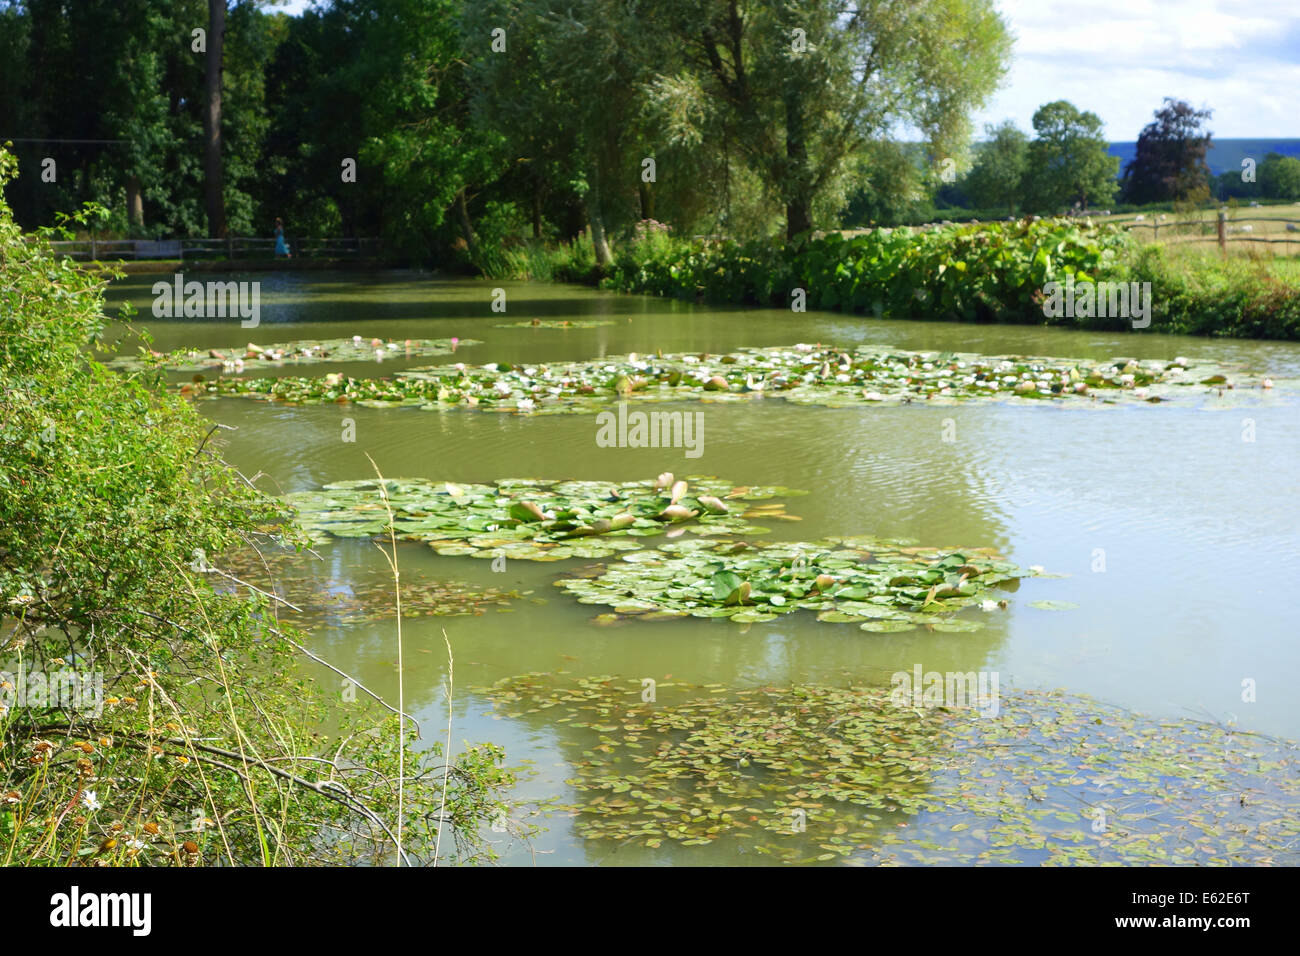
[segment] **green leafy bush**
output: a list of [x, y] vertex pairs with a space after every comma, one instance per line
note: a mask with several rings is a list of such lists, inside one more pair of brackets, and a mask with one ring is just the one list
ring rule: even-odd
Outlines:
[[[1072, 276], [1077, 281], [1151, 282], [1152, 330], [1247, 337], [1300, 339], [1300, 269], [1285, 260], [1222, 259], [1215, 256], [1191, 256], [1160, 247], [1141, 247], [1119, 226], [1066, 219], [1028, 219], [1011, 222], [976, 223], [919, 229], [880, 229], [849, 237], [838, 233], [790, 242], [772, 239], [746, 242], [678, 239], [658, 230], [642, 231], [618, 246], [610, 267], [601, 271], [590, 253], [578, 258], [579, 243], [550, 252], [553, 279], [597, 283], [609, 289], [719, 303], [790, 308], [801, 289], [807, 308], [859, 313], [875, 317], [1054, 324], [1116, 329], [1132, 327], [1127, 319], [1113, 317], [1046, 317], [1042, 305], [1045, 284]], [[529, 275], [540, 276], [547, 270], [533, 267]]]
[[[281, 518], [281, 509], [220, 458], [211, 426], [181, 399], [167, 395], [147, 373], [125, 376], [108, 371], [88, 354], [101, 331], [103, 276], [52, 255], [44, 236], [24, 237], [0, 200], [0, 672], [0, 862], [33, 865], [381, 862], [396, 859], [398, 832], [411, 861], [431, 860], [439, 826], [446, 826], [466, 855], [476, 852], [478, 825], [499, 811], [498, 790], [508, 780], [495, 747], [473, 748], [456, 762], [445, 797], [436, 752], [417, 752], [415, 731], [361, 694], [340, 694], [338, 676], [303, 666], [302, 634], [276, 624], [272, 608], [246, 586], [218, 592], [205, 568], [225, 552], [264, 546]], [[83, 694], [32, 694], [36, 675], [72, 674]], [[13, 157], [0, 150], [0, 187], [13, 172]]]

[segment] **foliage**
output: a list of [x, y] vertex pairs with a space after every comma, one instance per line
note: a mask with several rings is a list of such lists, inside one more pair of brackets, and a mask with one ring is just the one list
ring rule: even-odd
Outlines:
[[[617, 483], [528, 479], [505, 479], [486, 485], [417, 480], [363, 480], [332, 482], [319, 491], [287, 496], [301, 526], [314, 536], [369, 537], [393, 532], [400, 538], [427, 542], [437, 554], [542, 561], [600, 557], [641, 546], [633, 539], [686, 530], [701, 536], [764, 533], [747, 519], [751, 513], [770, 519], [784, 517], [782, 504], [741, 505], [799, 493], [784, 488], [738, 486], [704, 475], [676, 481], [670, 472], [655, 480]], [[392, 509], [393, 519], [389, 522], [384, 500]]]
[[1229, 337], [1300, 340], [1300, 271], [1294, 263], [1270, 258], [1227, 257], [1211, 252], [1172, 251], [1156, 244], [1138, 249], [1132, 259], [1131, 274], [1134, 281], [1151, 282], [1154, 291], [1152, 327], [1171, 332]]
[[[1252, 390], [1236, 368], [1213, 363], [1117, 358], [1108, 362], [1087, 362], [1079, 359], [915, 351], [865, 346], [852, 350], [803, 343], [790, 347], [757, 348], [716, 355], [702, 353], [614, 356], [583, 362], [551, 362], [533, 366], [493, 363], [483, 366], [452, 365], [401, 371], [391, 378], [345, 378], [337, 372], [320, 378], [289, 376], [262, 379], [228, 378], [182, 385], [182, 391], [197, 395], [224, 395], [299, 403], [356, 403], [364, 406], [470, 410], [524, 415], [598, 412], [615, 402], [646, 403], [689, 401], [738, 402], [771, 397], [802, 404], [842, 407], [923, 402], [941, 404], [971, 401], [1027, 402], [1059, 400], [1087, 404], [1205, 398], [1220, 389], [1191, 387], [1229, 383], [1239, 398]], [[661, 430], [646, 435], [645, 447], [652, 447]]]
[[1271, 199], [1292, 200], [1300, 200], [1300, 159], [1271, 152], [1266, 155], [1258, 170], [1259, 183], [1263, 196]]
[[[188, 404], [157, 391], [144, 378], [113, 373], [83, 353], [101, 331], [103, 278], [51, 255], [44, 238], [23, 236], [6, 205], [0, 206], [0, 668], [7, 671], [0, 725], [0, 860], [29, 864], [294, 864], [393, 861], [398, 827], [411, 861], [429, 861], [438, 828], [449, 828], [467, 856], [478, 852], [477, 828], [497, 811], [499, 789], [509, 781], [495, 747], [477, 748], [458, 760], [445, 806], [437, 747], [420, 753], [410, 720], [401, 739], [395, 717], [370, 705], [339, 703], [333, 674], [319, 687], [297, 654], [306, 635], [277, 623], [264, 599], [217, 592], [204, 572], [208, 555], [260, 544], [285, 513], [219, 458], [212, 433]], [[102, 700], [23, 697], [22, 680], [64, 669], [102, 681]], [[0, 181], [13, 174], [13, 158], [0, 152]], [[404, 808], [398, 821], [399, 779]]]
[[1134, 159], [1126, 167], [1121, 188], [1127, 201], [1135, 203], [1202, 199], [1208, 196], [1209, 171], [1205, 158], [1211, 142], [1211, 133], [1201, 131], [1202, 124], [1212, 116], [1210, 110], [1196, 110], [1185, 102], [1166, 97], [1162, 108], [1156, 111], [1154, 121], [1144, 128], [1137, 141]]
[[1026, 187], [1027, 205], [1035, 210], [1058, 213], [1073, 205], [1083, 208], [1108, 204], [1115, 194], [1119, 159], [1108, 154], [1108, 144], [1102, 133], [1102, 122], [1095, 113], [1079, 110], [1072, 104], [1063, 100], [1045, 104], [1036, 111], [1032, 121], [1037, 136], [1028, 146]]
[[637, 864], [690, 863], [692, 847], [713, 845], [793, 864], [844, 862], [860, 865], [1151, 865], [1295, 865], [1300, 795], [1294, 746], [1220, 725], [1144, 717], [1086, 697], [998, 688], [995, 675], [952, 671], [894, 675], [891, 688], [803, 684], [735, 689], [663, 679], [647, 703], [642, 680], [607, 675], [576, 679], [537, 673], [506, 679], [486, 689], [499, 713], [531, 727], [560, 722], [576, 731], [565, 755], [574, 768], [570, 809], [579, 834], [589, 840], [613, 840]]
[[605, 604], [615, 609], [606, 619], [663, 620], [682, 617], [727, 618], [736, 623], [757, 623], [802, 610], [816, 612], [818, 621], [857, 624], [861, 630], [876, 632], [912, 631], [924, 626], [937, 631], [970, 632], [982, 627], [976, 619], [953, 616], [959, 609], [979, 604], [990, 611], [1006, 604], [992, 597], [994, 588], [1012, 587], [1031, 574], [985, 549], [963, 549], [961, 553], [869, 538], [836, 538], [819, 542], [785, 542], [757, 545], [744, 542], [672, 541], [653, 551], [637, 551], [623, 555], [620, 562], [556, 582], [584, 604]]
[[830, 194], [833, 212], [842, 207], [849, 186], [843, 179], [856, 155], [900, 124], [920, 129], [935, 160], [955, 155], [968, 134], [968, 113], [984, 102], [1004, 70], [1011, 46], [1005, 25], [990, 3], [979, 0], [929, 0], [902, 8], [886, 0], [755, 3], [741, 15], [735, 4], [721, 0], [663, 0], [652, 6], [673, 37], [689, 53], [676, 74], [660, 67], [655, 85], [661, 111], [673, 119], [668, 136], [715, 150], [725, 145], [740, 152], [769, 195], [785, 207], [787, 238], [811, 230], [819, 201]]
[[1028, 139], [1010, 119], [997, 126], [990, 125], [986, 127], [987, 140], [978, 147], [974, 165], [966, 178], [966, 189], [976, 205], [984, 208], [1001, 207], [1013, 215], [1022, 201], [1027, 160]]

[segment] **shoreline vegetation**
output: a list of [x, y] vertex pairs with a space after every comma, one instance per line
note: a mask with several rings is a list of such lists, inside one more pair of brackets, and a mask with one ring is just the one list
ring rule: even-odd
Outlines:
[[[466, 745], [449, 764], [436, 737], [422, 739], [415, 722], [303, 646], [308, 636], [281, 618], [272, 585], [256, 574], [251, 583], [208, 566], [208, 557], [238, 553], [255, 569], [263, 551], [304, 543], [286, 522], [284, 510], [221, 457], [216, 426], [202, 419], [191, 404], [140, 377], [112, 372], [88, 351], [102, 331], [104, 276], [90, 275], [49, 250], [47, 233], [24, 234], [0, 198], [0, 736], [0, 864], [34, 866], [428, 864], [442, 861], [492, 858], [480, 830], [505, 810], [499, 794], [513, 782], [499, 747]], [[13, 157], [0, 150], [0, 186], [13, 172]]]
[[[1286, 258], [1222, 255], [1141, 243], [1117, 225], [1065, 218], [1028, 218], [1016, 221], [881, 229], [848, 237], [841, 233], [784, 240], [677, 239], [660, 223], [641, 222], [630, 239], [616, 247], [610, 265], [602, 267], [589, 237], [558, 245], [523, 243], [496, 252], [481, 268], [488, 277], [573, 282], [621, 292], [667, 296], [705, 303], [835, 311], [885, 318], [1010, 323], [1300, 341], [1300, 262]], [[1094, 308], [1050, 316], [1044, 306], [1049, 283], [1136, 283], [1149, 290], [1150, 315], [1140, 317]]]

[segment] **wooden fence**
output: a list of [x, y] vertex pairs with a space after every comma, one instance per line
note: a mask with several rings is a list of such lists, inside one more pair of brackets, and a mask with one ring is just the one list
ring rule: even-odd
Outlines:
[[[1295, 251], [1300, 252], [1300, 220], [1258, 217], [1251, 217], [1228, 219], [1226, 213], [1221, 211], [1213, 223], [1206, 221], [1171, 221], [1131, 222], [1123, 224], [1126, 229], [1152, 229], [1152, 240], [1173, 243], [1216, 241], [1220, 249], [1226, 253], [1228, 242], [1240, 242], [1272, 244], [1295, 244]], [[1247, 235], [1252, 232], [1256, 223], [1282, 226], [1286, 233], [1279, 236]], [[1161, 229], [1167, 230], [1165, 238], [1160, 238]], [[1243, 229], [1243, 223], [1250, 228]]]
[[[197, 260], [274, 259], [275, 239], [231, 237], [223, 239], [135, 240], [96, 240], [54, 241], [49, 244], [56, 251], [76, 260], [147, 260], [154, 259]], [[361, 259], [378, 257], [381, 251], [381, 240], [374, 238], [338, 238], [312, 239], [285, 237], [292, 257], [311, 259]]]

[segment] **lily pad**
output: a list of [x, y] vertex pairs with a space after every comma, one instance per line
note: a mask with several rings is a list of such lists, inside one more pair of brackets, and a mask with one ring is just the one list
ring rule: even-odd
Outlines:
[[[230, 395], [289, 402], [380, 402], [434, 409], [468, 409], [533, 414], [596, 412], [614, 402], [741, 401], [768, 396], [799, 403], [835, 407], [868, 407], [924, 402], [937, 405], [970, 402], [1052, 403], [1087, 407], [1122, 403], [1221, 401], [1225, 391], [1263, 401], [1267, 391], [1238, 368], [1220, 364], [1119, 359], [1103, 362], [1068, 358], [982, 355], [975, 353], [913, 351], [867, 346], [850, 349], [805, 344], [789, 347], [745, 349], [725, 354], [688, 353], [648, 356], [631, 355], [580, 362], [432, 366], [401, 371], [390, 378], [225, 378], [183, 386], [194, 395]], [[1274, 394], [1296, 384], [1277, 380]]]
[[[488, 484], [452, 483], [439, 480], [406, 479], [338, 481], [318, 491], [291, 494], [284, 498], [295, 510], [299, 524], [319, 541], [327, 537], [369, 537], [387, 533], [389, 525], [383, 497], [393, 512], [392, 529], [398, 538], [427, 542], [438, 554], [537, 560], [590, 559], [642, 548], [635, 539], [681, 529], [709, 535], [761, 534], [765, 529], [750, 522], [746, 502], [763, 499], [763, 518], [773, 514], [772, 496], [790, 496], [803, 493], [780, 487], [738, 487], [712, 476], [692, 476], [677, 482], [667, 475], [654, 480], [615, 482], [504, 479]], [[726, 511], [714, 513], [698, 503], [701, 496], [729, 503]]]
[[656, 610], [688, 613], [694, 616], [727, 616], [740, 624], [773, 619], [779, 614], [804, 609], [816, 613], [818, 622], [859, 624], [863, 630], [886, 632], [927, 627], [956, 632], [974, 631], [983, 625], [979, 620], [955, 617], [955, 611], [982, 603], [995, 588], [1008, 587], [1035, 573], [1006, 561], [987, 549], [946, 549], [920, 548], [881, 539], [854, 537], [811, 542], [753, 543], [697, 540], [667, 542], [656, 549], [630, 553], [609, 566], [555, 582], [583, 603], [608, 605], [620, 614], [630, 600], [653, 606]]
[[142, 349], [138, 355], [116, 357], [108, 363], [111, 367], [127, 369], [159, 368], [171, 371], [202, 371], [212, 369], [231, 374], [285, 366], [332, 362], [384, 361], [452, 355], [458, 347], [483, 344], [479, 340], [450, 338], [390, 340], [358, 335], [353, 337], [323, 340], [305, 340], [265, 345], [250, 342], [244, 346], [206, 349], [179, 349], [170, 353], [161, 353]]

